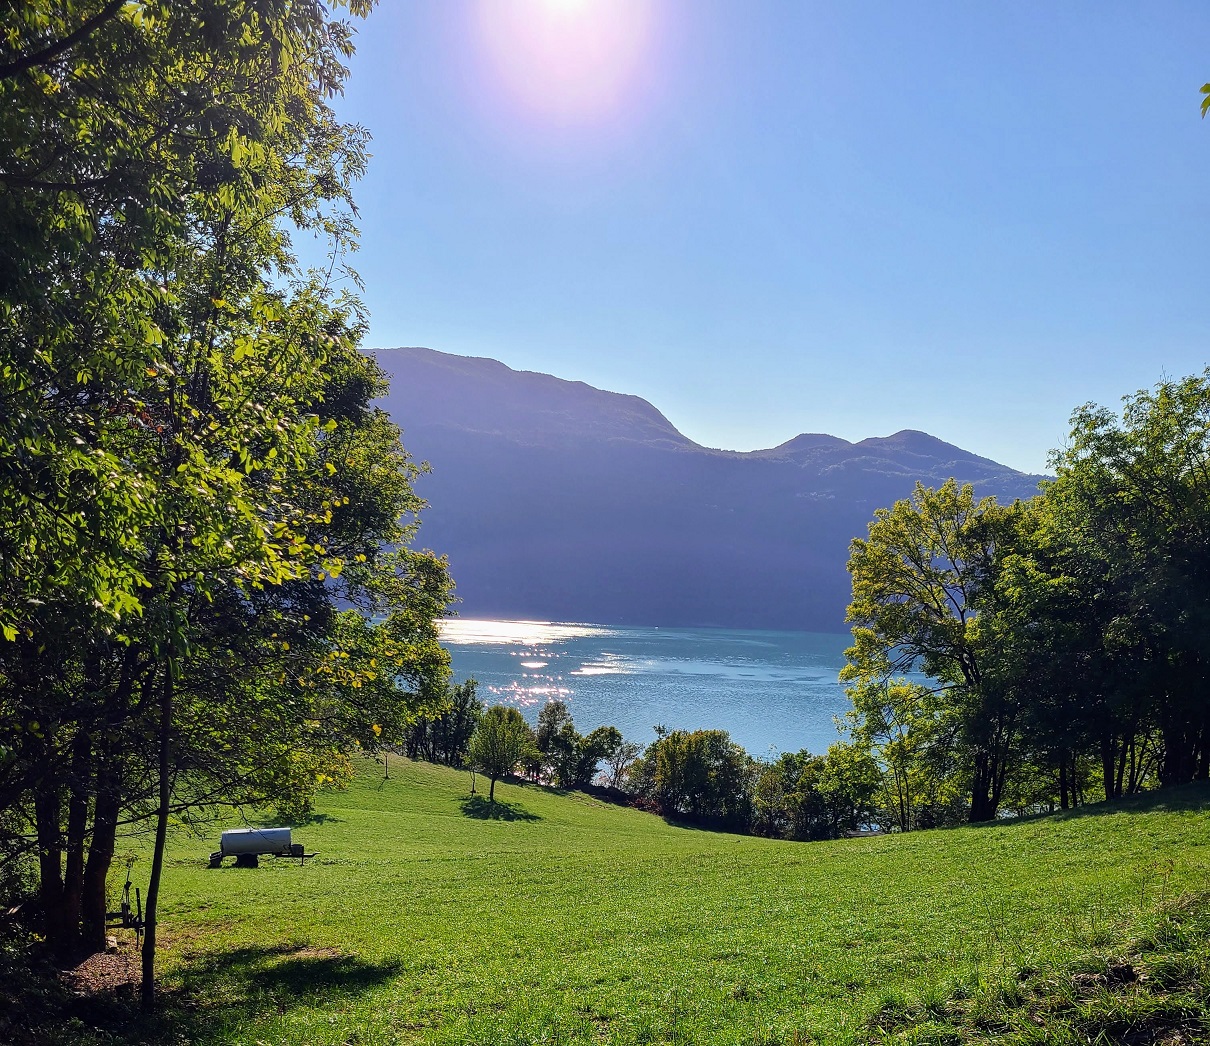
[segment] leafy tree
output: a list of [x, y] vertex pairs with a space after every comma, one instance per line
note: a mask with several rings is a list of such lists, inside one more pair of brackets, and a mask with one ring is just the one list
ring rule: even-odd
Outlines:
[[854, 539], [848, 566], [853, 579], [853, 596], [848, 615], [853, 624], [854, 645], [845, 653], [849, 663], [841, 674], [861, 694], [871, 694], [899, 674], [917, 670], [937, 680], [946, 703], [955, 714], [970, 790], [970, 820], [981, 821], [995, 817], [1017, 740], [1020, 694], [996, 685], [987, 668], [995, 658], [991, 633], [983, 627], [978, 604], [1001, 539], [1018, 509], [999, 507], [991, 497], [975, 502], [972, 489], [951, 480], [935, 491], [918, 484], [913, 496], [877, 513], [866, 540]]
[[534, 735], [518, 710], [509, 706], [497, 705], [489, 708], [484, 712], [471, 739], [468, 756], [471, 766], [490, 778], [489, 801], [494, 801], [494, 788], [497, 780], [513, 771], [535, 748]]
[[749, 779], [751, 775], [751, 761], [741, 746], [734, 743], [726, 731], [712, 730], [685, 731], [676, 730], [666, 733], [648, 746], [645, 756], [632, 766], [629, 780], [638, 793], [653, 802], [664, 814], [746, 828], [749, 816]]
[[454, 686], [450, 692], [448, 703], [430, 718], [418, 717], [407, 726], [405, 744], [409, 756], [456, 767], [463, 766], [466, 761], [470, 742], [484, 707], [477, 695], [477, 682], [472, 678]]
[[617, 758], [619, 752], [626, 744], [620, 731], [615, 726], [607, 725], [596, 728], [583, 738], [579, 746], [575, 771], [571, 778], [573, 783], [568, 787], [583, 788], [591, 784], [597, 775], [599, 765], [603, 760], [607, 763]]
[[[327, 102], [342, 87], [352, 30], [318, 5], [217, 0], [191, 5], [36, 0], [15, 6], [0, 51], [0, 534], [0, 811], [33, 822], [49, 941], [61, 950], [103, 939], [104, 883], [119, 822], [156, 817], [143, 980], [146, 1001], [153, 991], [158, 891], [168, 822], [203, 803], [273, 801], [304, 808], [317, 782], [338, 775], [349, 755], [396, 739], [407, 719], [439, 705], [447, 669], [433, 622], [449, 601], [445, 563], [408, 547], [420, 503], [410, 489], [417, 470], [398, 443], [398, 430], [368, 404], [384, 387], [380, 371], [355, 351], [362, 326], [358, 304], [330, 293], [330, 274], [300, 274], [290, 252], [290, 230], [310, 230], [330, 238], [334, 266], [351, 239], [349, 185], [365, 165], [365, 133], [337, 122]], [[376, 620], [334, 609], [336, 596]], [[350, 0], [350, 13], [364, 15], [371, 4]]]
[[[1017, 812], [1079, 805], [1091, 797], [1118, 798], [1154, 783], [1175, 784], [1210, 776], [1210, 713], [1203, 698], [1210, 661], [1210, 376], [1209, 372], [1127, 396], [1120, 415], [1089, 403], [1074, 412], [1070, 440], [1052, 459], [1057, 475], [1032, 502], [1003, 509], [948, 484], [878, 514], [868, 541], [853, 543], [854, 643], [845, 672], [855, 704], [853, 735], [878, 761], [893, 822], [903, 829], [945, 822], [954, 806], [954, 783], [967, 782], [972, 820], [994, 815], [1004, 801]], [[923, 687], [898, 674], [915, 669], [935, 679], [936, 687]]]
[[879, 821], [888, 829], [908, 831], [950, 824], [968, 812], [961, 802], [961, 792], [968, 786], [957, 741], [961, 731], [960, 711], [948, 701], [945, 690], [928, 687], [904, 678], [881, 681], [863, 681], [848, 690], [854, 706], [849, 725], [854, 744], [870, 758], [878, 776]]
[[993, 666], [1000, 687], [1014, 687], [1029, 696], [1022, 704], [1021, 729], [1027, 768], [1040, 788], [1039, 774], [1050, 774], [1060, 808], [1079, 804], [1086, 788], [1081, 768], [1089, 751], [1101, 762], [1104, 797], [1113, 798], [1140, 788], [1146, 763], [1133, 758], [1152, 731], [1146, 696], [1136, 667], [1144, 653], [1120, 626], [1131, 612], [1127, 593], [1108, 584], [1107, 567], [1091, 546], [1081, 541], [1059, 493], [1051, 486], [1020, 513], [1012, 540], [1002, 545], [985, 603], [987, 624], [997, 635], [998, 656]]
[[1154, 722], [1163, 747], [1158, 774], [1163, 784], [1176, 784], [1210, 776], [1210, 714], [1203, 696], [1210, 662], [1210, 442], [1210, 370], [1202, 375], [1164, 382], [1125, 398], [1121, 416], [1089, 403], [1075, 412], [1069, 444], [1052, 459], [1058, 476], [1046, 496], [1063, 536], [1063, 561], [1077, 581], [1083, 604], [1095, 612], [1102, 622], [1103, 654], [1119, 671], [1100, 713], [1103, 769], [1107, 795], [1115, 794], [1129, 764], [1137, 760], [1148, 722]]
[[539, 713], [535, 735], [535, 742], [538, 749], [544, 756], [551, 755], [560, 744], [559, 739], [567, 727], [574, 728], [573, 720], [566, 703], [558, 699], [549, 699]]
[[586, 736], [579, 734], [566, 704], [559, 700], [553, 699], [548, 701], [539, 714], [535, 741], [542, 765], [551, 775], [558, 786], [563, 788], [576, 789], [587, 787], [596, 775], [600, 762], [616, 754], [623, 743], [622, 735], [614, 726], [599, 727]]
[[783, 753], [776, 761], [759, 766], [752, 788], [752, 810], [751, 829], [754, 833], [779, 838], [806, 840], [832, 839], [860, 828], [873, 818], [878, 785], [878, 771], [868, 753], [855, 745], [833, 745], [825, 756], [816, 756], [807, 751]]
[[364, 134], [336, 123], [325, 101], [343, 82], [349, 32], [311, 6], [214, 0], [184, 9], [166, 2], [134, 4], [36, 0], [11, 6], [0, 51], [0, 355], [0, 459], [6, 467], [0, 489], [6, 571], [0, 623], [9, 639], [32, 630], [31, 601], [69, 589], [112, 615], [139, 609], [143, 590], [157, 585], [143, 573], [143, 534], [158, 527], [156, 474], [137, 467], [131, 453], [172, 433], [154, 405], [186, 371], [164, 367], [163, 345], [176, 333], [203, 354], [250, 350], [225, 321], [235, 312], [278, 326], [284, 344], [297, 345], [301, 331], [281, 315], [280, 298], [263, 279], [265, 266], [289, 276], [288, 241], [279, 215], [296, 225], [347, 236], [339, 206], [364, 162]]
[[621, 788], [624, 783], [628, 770], [643, 754], [643, 746], [636, 742], [623, 740], [619, 744], [606, 754], [604, 758], [609, 771], [608, 778], [608, 784], [613, 788]]

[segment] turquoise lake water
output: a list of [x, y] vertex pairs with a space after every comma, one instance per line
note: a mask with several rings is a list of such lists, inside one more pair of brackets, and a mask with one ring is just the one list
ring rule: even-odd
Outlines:
[[518, 707], [532, 724], [548, 698], [565, 700], [581, 733], [604, 724], [617, 726], [627, 738], [644, 744], [654, 739], [656, 723], [672, 729], [725, 729], [755, 757], [806, 748], [819, 754], [840, 737], [832, 720], [848, 711], [849, 702], [837, 677], [850, 636], [810, 633], [711, 629], [627, 628], [587, 624], [490, 620], [451, 619], [442, 624], [443, 643], [450, 649], [455, 680], [475, 677], [485, 704], [505, 703]]

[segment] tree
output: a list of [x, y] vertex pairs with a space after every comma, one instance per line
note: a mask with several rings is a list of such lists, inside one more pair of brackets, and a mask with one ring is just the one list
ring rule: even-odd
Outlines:
[[608, 783], [611, 788], [621, 788], [628, 770], [643, 754], [643, 746], [636, 742], [624, 740], [605, 755], [605, 760], [609, 770]]
[[483, 714], [471, 740], [468, 756], [471, 766], [490, 778], [489, 801], [494, 802], [494, 789], [496, 781], [512, 771], [535, 747], [533, 734], [518, 710], [509, 706], [497, 705], [489, 708]]
[[902, 678], [883, 680], [863, 680], [848, 690], [855, 707], [849, 718], [854, 751], [864, 753], [877, 776], [878, 820], [884, 827], [903, 832], [953, 823], [965, 780], [957, 749], [961, 725], [960, 711], [946, 700], [945, 692]]
[[1082, 526], [1072, 517], [1062, 492], [1047, 484], [1043, 495], [1021, 509], [1013, 533], [1002, 544], [984, 596], [985, 626], [996, 635], [997, 656], [992, 666], [997, 686], [1027, 695], [1021, 706], [1020, 729], [1025, 768], [1034, 779], [1035, 803], [1050, 803], [1036, 791], [1047, 774], [1052, 777], [1051, 793], [1062, 809], [1079, 804], [1084, 797], [1087, 753], [1101, 762], [1104, 798], [1114, 798], [1140, 787], [1148, 760], [1140, 758], [1152, 728], [1137, 667], [1147, 656], [1121, 624], [1131, 616], [1129, 593], [1109, 583], [1108, 567], [1093, 545], [1081, 539]]
[[988, 631], [981, 626], [979, 600], [1003, 534], [1010, 529], [1016, 509], [999, 507], [991, 497], [975, 502], [972, 488], [949, 481], [935, 491], [918, 484], [912, 497], [877, 513], [866, 540], [853, 540], [848, 567], [853, 579], [853, 596], [848, 613], [855, 636], [842, 677], [869, 694], [895, 676], [918, 670], [938, 681], [950, 707], [956, 711], [970, 784], [970, 820], [983, 821], [995, 817], [1013, 754], [1019, 709], [1017, 693], [995, 686], [987, 674], [987, 664], [994, 659]]
[[470, 742], [484, 707], [477, 695], [477, 680], [469, 679], [454, 686], [450, 692], [448, 702], [431, 717], [418, 717], [407, 726], [405, 744], [409, 756], [460, 768], [465, 764]]
[[[207, 354], [233, 339], [223, 319], [256, 308], [267, 325], [284, 323], [268, 287], [294, 275], [283, 222], [348, 237], [340, 207], [364, 161], [364, 132], [337, 124], [326, 101], [342, 84], [349, 31], [313, 7], [275, 2], [258, 5], [254, 17], [241, 0], [211, 0], [187, 9], [165, 2], [130, 4], [38, 0], [12, 6], [0, 52], [0, 347], [0, 460], [5, 464], [0, 496], [6, 582], [0, 622], [9, 639], [34, 625], [25, 619], [34, 598], [71, 588], [111, 615], [139, 609], [147, 578], [139, 572], [142, 535], [156, 526], [154, 476], [132, 467], [128, 452], [166, 429], [142, 392], [171, 385], [174, 374], [163, 366], [162, 345], [188, 311], [187, 335]], [[284, 324], [287, 343], [299, 341], [293, 324]]]
[[875, 798], [878, 788], [878, 772], [871, 757], [859, 746], [838, 744], [831, 746], [826, 756], [816, 756], [805, 750], [795, 753], [784, 753], [774, 762], [760, 765], [752, 789], [752, 813], [751, 828], [754, 833], [779, 838], [813, 840], [838, 838], [845, 832], [859, 829], [873, 817]]
[[1052, 458], [1058, 476], [1045, 497], [1055, 521], [1060, 562], [1077, 584], [1082, 605], [1099, 617], [1103, 656], [1118, 669], [1101, 711], [1100, 736], [1107, 796], [1117, 793], [1127, 765], [1135, 761], [1148, 724], [1154, 722], [1163, 746], [1158, 776], [1165, 785], [1210, 777], [1210, 711], [1204, 698], [1210, 666], [1210, 449], [1210, 375], [1209, 371], [1127, 396], [1120, 416], [1090, 403], [1075, 411], [1068, 446]]
[[640, 794], [654, 802], [664, 814], [746, 828], [749, 815], [748, 783], [751, 772], [751, 761], [742, 747], [734, 743], [726, 731], [712, 730], [684, 731], [674, 730], [659, 737], [647, 747], [645, 757], [632, 766], [631, 779]]
[[566, 703], [558, 699], [549, 699], [540, 711], [535, 734], [535, 742], [538, 749], [545, 757], [554, 752], [559, 745], [559, 739], [565, 728], [574, 726], [573, 720]]
[[[579, 747], [578, 758], [571, 787], [587, 788], [597, 776], [599, 764], [604, 760], [607, 764], [619, 762], [619, 755], [627, 744], [619, 730], [615, 726], [607, 725], [596, 728], [583, 738]], [[625, 756], [621, 754], [620, 758], [624, 766]], [[618, 777], [618, 772], [614, 771], [614, 777]]]
[[[292, 229], [328, 237], [335, 267], [352, 240], [350, 185], [365, 165], [365, 132], [337, 122], [328, 102], [344, 83], [352, 30], [319, 5], [215, 0], [192, 5], [36, 1], [17, 5], [0, 48], [0, 643], [0, 811], [30, 819], [37, 841], [48, 941], [60, 951], [103, 942], [105, 876], [119, 823], [154, 816], [156, 827], [144, 962], [145, 1002], [153, 993], [158, 889], [169, 819], [219, 801], [307, 803], [317, 781], [338, 774], [350, 755], [398, 736], [404, 721], [439, 705], [448, 669], [433, 622], [450, 600], [443, 561], [408, 547], [420, 503], [410, 488], [417, 470], [399, 444], [398, 430], [369, 402], [384, 389], [381, 372], [355, 350], [363, 325], [357, 301], [331, 293], [331, 273], [300, 273], [289, 248]], [[372, 4], [349, 0], [349, 12], [363, 16]], [[360, 612], [336, 612], [337, 597]]]
[[623, 743], [622, 735], [614, 726], [599, 727], [586, 736], [579, 734], [565, 703], [556, 699], [548, 701], [539, 714], [535, 743], [543, 765], [560, 788], [575, 789], [587, 787], [596, 775], [599, 762], [615, 754]]

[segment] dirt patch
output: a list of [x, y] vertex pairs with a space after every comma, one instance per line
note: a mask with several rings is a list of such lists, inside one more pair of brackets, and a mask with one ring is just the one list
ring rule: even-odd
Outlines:
[[306, 959], [317, 958], [337, 958], [343, 954], [339, 949], [332, 947], [314, 947], [306, 946], [291, 949], [287, 954], [290, 959], [302, 958]]
[[118, 991], [124, 988], [135, 989], [141, 982], [141, 966], [138, 953], [130, 946], [119, 946], [116, 950], [92, 955], [73, 968], [61, 972], [62, 980], [73, 992], [85, 996]]

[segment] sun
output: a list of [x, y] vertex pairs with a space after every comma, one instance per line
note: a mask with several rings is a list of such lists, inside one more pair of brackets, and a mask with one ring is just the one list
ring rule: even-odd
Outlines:
[[490, 71], [484, 88], [499, 90], [509, 102], [528, 113], [557, 123], [584, 123], [615, 114], [633, 99], [651, 48], [653, 23], [652, 0], [479, 0], [476, 9], [476, 35]]

